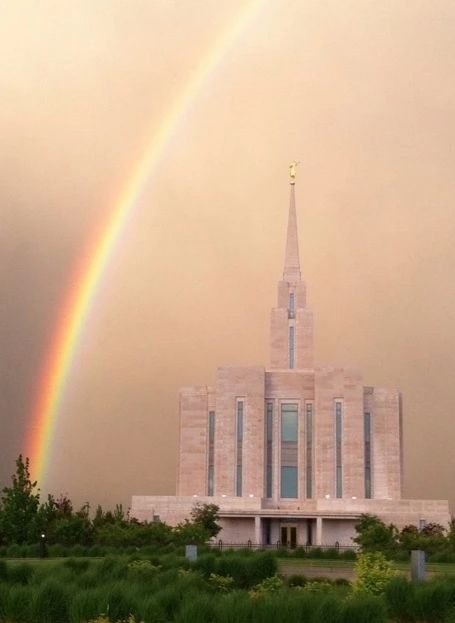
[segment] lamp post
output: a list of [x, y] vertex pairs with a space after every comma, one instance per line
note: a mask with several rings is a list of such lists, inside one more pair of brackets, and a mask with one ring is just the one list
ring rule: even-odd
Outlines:
[[40, 558], [47, 558], [48, 556], [48, 552], [46, 542], [46, 537], [45, 533], [41, 533], [40, 538]]

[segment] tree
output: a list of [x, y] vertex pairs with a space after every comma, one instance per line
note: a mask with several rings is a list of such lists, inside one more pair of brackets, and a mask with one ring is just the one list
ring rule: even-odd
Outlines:
[[386, 525], [380, 518], [375, 515], [366, 514], [362, 514], [356, 524], [355, 528], [358, 535], [352, 540], [360, 546], [363, 552], [370, 551], [376, 551], [389, 552], [395, 550], [397, 546], [398, 529], [392, 524]]
[[214, 504], [207, 504], [195, 503], [191, 512], [191, 519], [193, 523], [200, 526], [208, 533], [210, 538], [216, 537], [222, 528], [217, 522], [219, 519], [219, 507]]
[[37, 482], [30, 479], [29, 458], [24, 461], [21, 454], [16, 461], [16, 471], [12, 476], [12, 485], [3, 489], [0, 519], [0, 531], [8, 543], [38, 542], [39, 529], [38, 513], [40, 498]]

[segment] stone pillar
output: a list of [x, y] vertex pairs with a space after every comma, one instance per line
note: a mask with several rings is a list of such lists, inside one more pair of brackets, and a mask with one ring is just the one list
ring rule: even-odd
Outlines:
[[316, 545], [321, 547], [322, 543], [322, 539], [323, 521], [322, 517], [318, 516], [316, 519]]
[[425, 580], [425, 552], [420, 550], [411, 550], [411, 580]]
[[255, 538], [254, 542], [258, 545], [262, 545], [262, 526], [261, 517], [259, 516], [255, 516], [254, 521], [254, 532]]

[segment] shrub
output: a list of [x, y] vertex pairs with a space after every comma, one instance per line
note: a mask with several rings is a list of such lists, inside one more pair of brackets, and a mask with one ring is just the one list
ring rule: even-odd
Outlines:
[[99, 616], [106, 611], [107, 605], [106, 598], [104, 593], [105, 592], [98, 588], [93, 588], [95, 589], [79, 591], [73, 597], [69, 606], [69, 619], [70, 623], [84, 623], [89, 620]]
[[326, 593], [332, 589], [332, 583], [327, 579], [323, 578], [321, 579], [313, 578], [312, 580], [307, 582], [303, 588], [303, 591], [310, 593]]
[[15, 586], [11, 586], [7, 596], [7, 600], [5, 605], [6, 615], [5, 619], [8, 621], [18, 621], [26, 623], [30, 623], [34, 620], [31, 613], [32, 594], [32, 589], [29, 587], [19, 585]]
[[151, 596], [153, 597], [148, 597], [145, 601], [141, 603], [139, 610], [141, 620], [144, 623], [167, 623], [167, 619], [164, 611], [155, 596]]
[[426, 582], [421, 582], [416, 584], [412, 609], [416, 620], [429, 622], [429, 623], [443, 620], [445, 616], [452, 610], [452, 591], [450, 586], [445, 581], [438, 579]]
[[376, 596], [368, 594], [357, 594], [352, 599], [348, 599], [345, 603], [345, 623], [387, 623], [388, 619], [386, 606], [383, 600]]
[[297, 558], [306, 558], [307, 556], [307, 554], [304, 548], [302, 547], [297, 547], [294, 551], [294, 557]]
[[225, 593], [232, 591], [234, 587], [234, 579], [230, 576], [224, 576], [212, 573], [211, 573], [209, 577], [209, 584], [215, 591]]
[[6, 581], [6, 580], [8, 576], [8, 566], [6, 562], [2, 560], [0, 560], [0, 581]]
[[215, 612], [215, 606], [213, 598], [206, 594], [200, 593], [195, 595], [189, 595], [187, 599], [184, 601], [175, 618], [176, 623], [213, 623]]
[[66, 592], [61, 585], [55, 582], [49, 581], [39, 587], [35, 594], [32, 605], [33, 623], [66, 623], [68, 619], [68, 610], [69, 600]]
[[136, 604], [133, 598], [132, 593], [127, 584], [121, 583], [110, 585], [107, 595], [107, 612], [110, 620], [114, 622], [127, 618], [130, 614], [135, 614], [136, 610]]
[[371, 552], [359, 555], [355, 568], [357, 578], [353, 585], [354, 592], [368, 593], [372, 595], [378, 595], [383, 594], [388, 583], [397, 575], [393, 568], [391, 562], [387, 560], [383, 554], [379, 552]]
[[8, 571], [8, 579], [11, 583], [16, 584], [20, 584], [24, 585], [28, 584], [31, 580], [34, 574], [34, 569], [32, 565], [25, 563], [19, 564], [13, 564], [9, 566]]
[[67, 549], [63, 546], [59, 544], [53, 544], [48, 547], [48, 552], [50, 557], [67, 557], [68, 553]]
[[303, 587], [308, 581], [307, 577], [305, 575], [299, 574], [293, 574], [288, 577], [287, 582], [290, 587]]
[[128, 564], [127, 570], [128, 578], [136, 581], [143, 582], [150, 582], [154, 577], [160, 570], [161, 566], [157, 565], [153, 565], [149, 560], [134, 560]]
[[90, 561], [86, 559], [69, 558], [63, 562], [63, 567], [70, 569], [75, 573], [79, 574], [86, 571], [90, 565]]
[[12, 544], [7, 547], [6, 552], [6, 557], [11, 558], [21, 558], [22, 556], [23, 549], [20, 545], [16, 544]]
[[412, 607], [414, 600], [415, 584], [411, 582], [403, 576], [398, 576], [392, 579], [385, 587], [385, 600], [392, 618], [402, 621], [408, 620], [411, 616]]
[[353, 549], [347, 549], [340, 552], [340, 558], [344, 560], [352, 561], [356, 560], [357, 556], [356, 551]]
[[[344, 614], [344, 605], [341, 599], [336, 594], [330, 593], [332, 594], [324, 594], [318, 595], [317, 600], [315, 603], [313, 619], [314, 623], [345, 623]], [[350, 623], [348, 620], [346, 623]]]
[[250, 597], [256, 598], [262, 595], [271, 593], [275, 593], [281, 590], [284, 586], [284, 582], [279, 576], [275, 575], [264, 579], [263, 581], [253, 587], [253, 588], [250, 592]]
[[235, 591], [233, 592], [222, 596], [215, 605], [216, 609], [216, 621], [219, 623], [248, 623], [252, 620], [253, 609], [256, 607], [245, 591]]

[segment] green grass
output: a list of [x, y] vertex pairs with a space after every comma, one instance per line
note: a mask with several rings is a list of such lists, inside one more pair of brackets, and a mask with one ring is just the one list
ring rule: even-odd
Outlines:
[[[284, 571], [288, 568], [292, 569], [297, 568], [301, 569], [305, 568], [334, 569], [354, 569], [355, 562], [350, 561], [336, 560], [312, 559], [284, 558], [286, 559], [278, 559], [278, 566], [280, 571]], [[426, 563], [426, 570], [431, 573], [452, 575], [455, 574], [455, 563]], [[410, 571], [410, 562], [393, 562], [394, 569], [405, 572]]]

